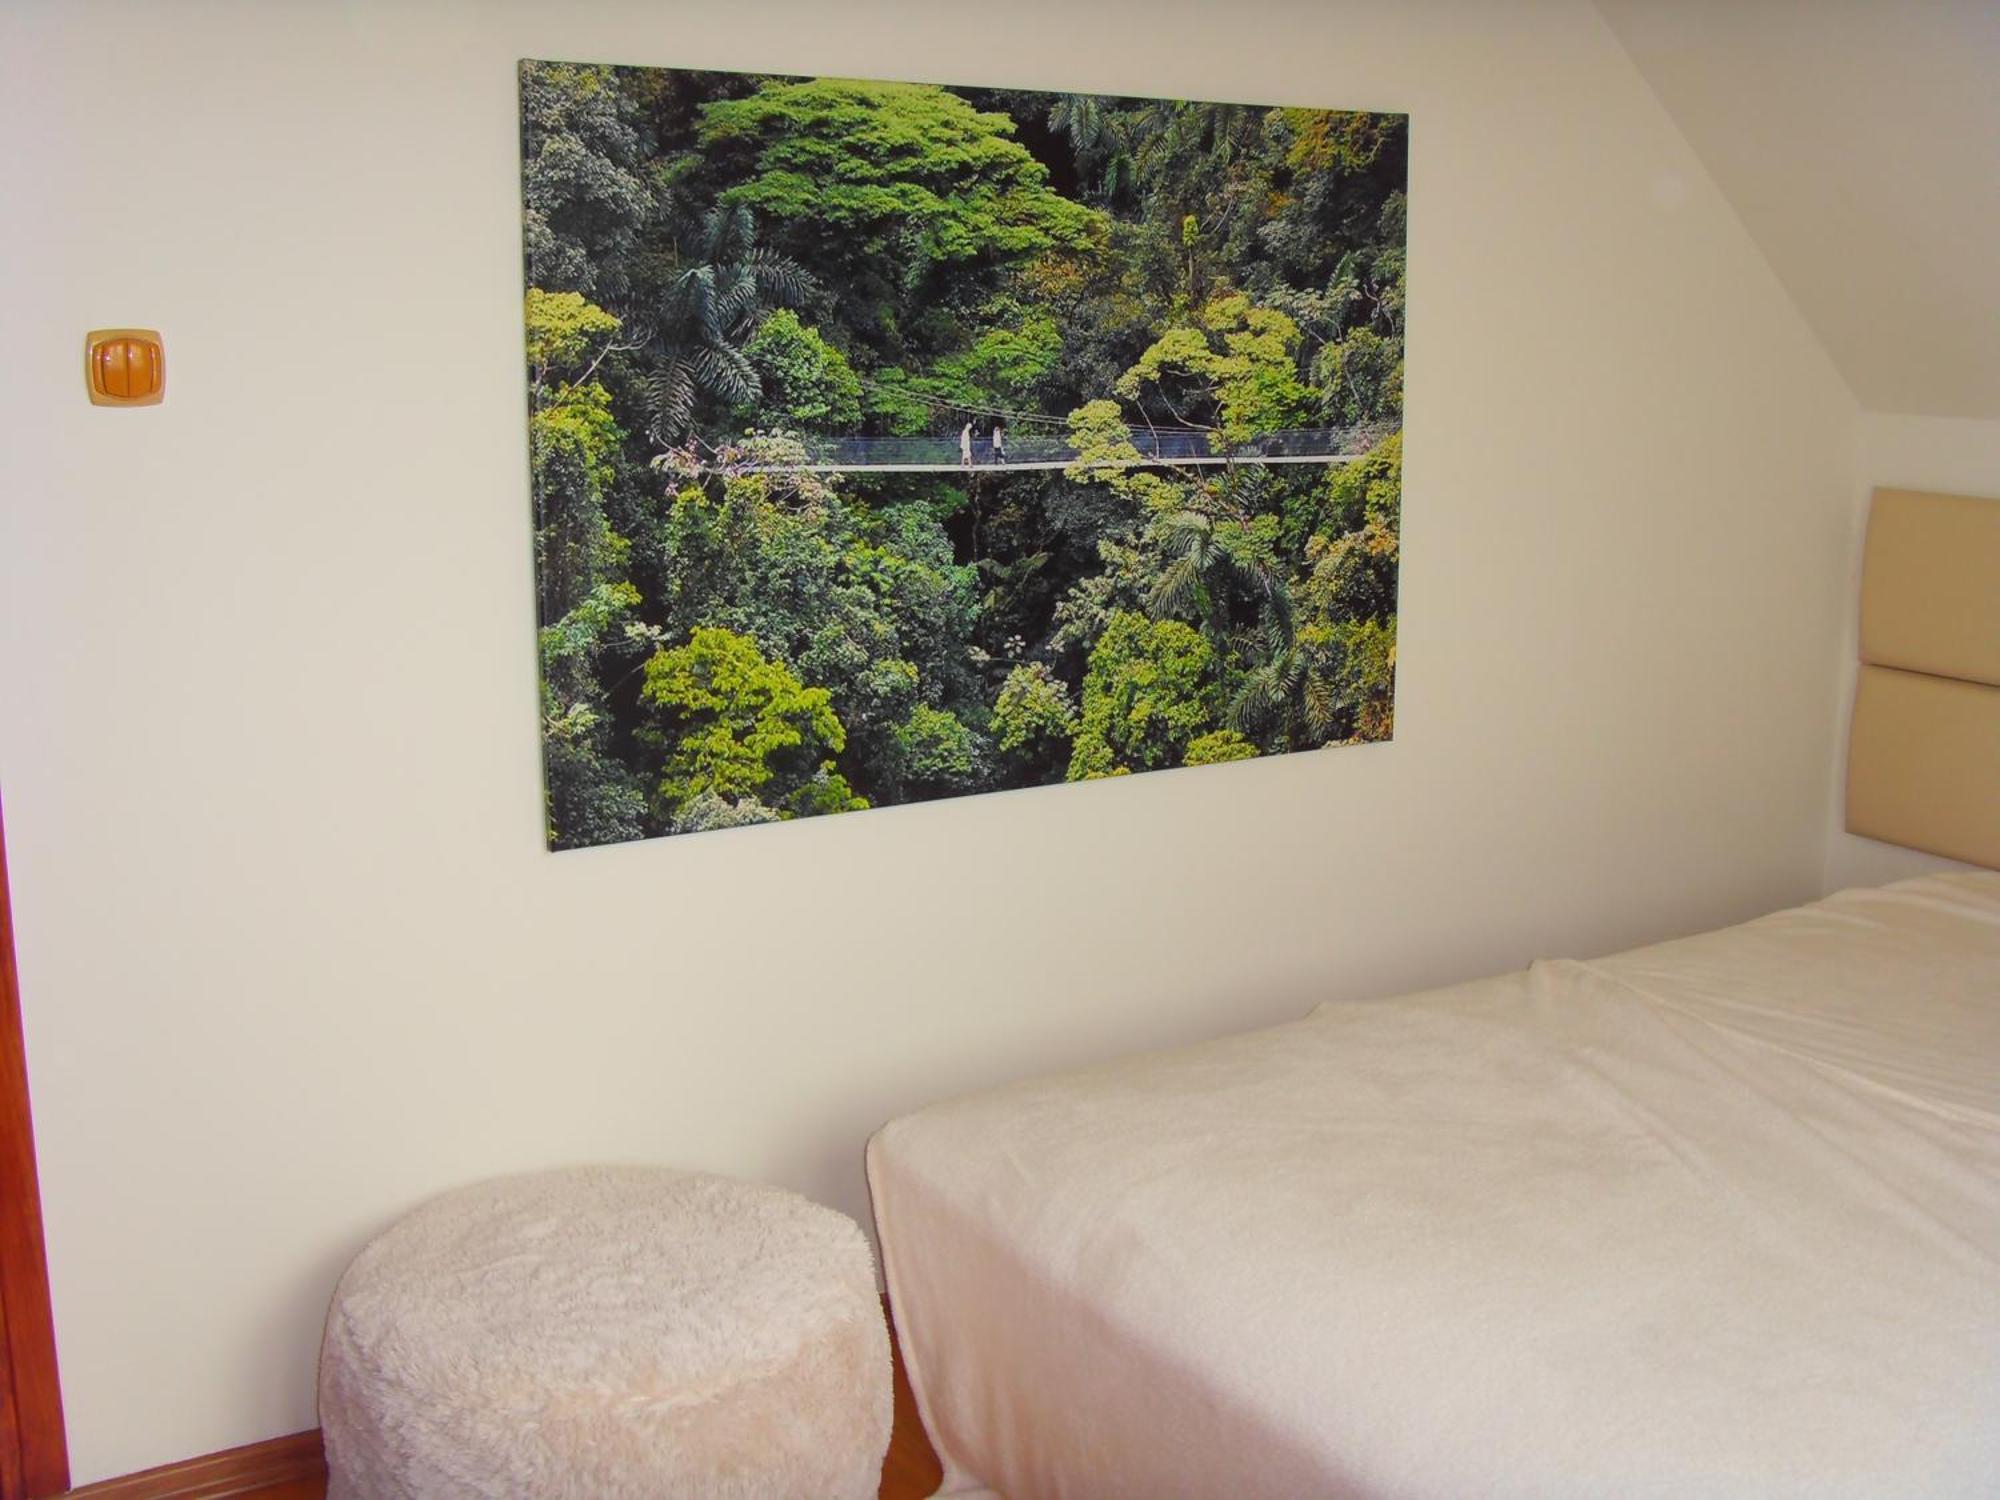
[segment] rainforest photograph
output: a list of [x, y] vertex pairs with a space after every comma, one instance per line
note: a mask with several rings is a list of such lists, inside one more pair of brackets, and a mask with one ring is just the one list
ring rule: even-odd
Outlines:
[[1407, 117], [1385, 113], [527, 60], [520, 65], [526, 372], [547, 839], [556, 850], [1387, 740], [1393, 731], [1404, 358]]

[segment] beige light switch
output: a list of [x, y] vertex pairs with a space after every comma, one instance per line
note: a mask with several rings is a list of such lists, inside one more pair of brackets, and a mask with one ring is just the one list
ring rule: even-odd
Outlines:
[[96, 329], [86, 335], [86, 380], [92, 404], [123, 406], [147, 405], [162, 402], [164, 391], [164, 350], [160, 334], [155, 329]]

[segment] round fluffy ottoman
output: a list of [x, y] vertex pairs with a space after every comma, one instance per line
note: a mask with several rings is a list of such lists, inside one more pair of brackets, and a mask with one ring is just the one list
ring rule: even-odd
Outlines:
[[341, 1280], [330, 1311], [320, 1362], [320, 1410], [330, 1471], [329, 1500], [554, 1500], [777, 1500], [863, 1500], [876, 1494], [891, 1424], [891, 1363], [868, 1245], [851, 1219], [790, 1193], [703, 1174], [641, 1168], [581, 1168], [485, 1182], [432, 1199], [364, 1249]]

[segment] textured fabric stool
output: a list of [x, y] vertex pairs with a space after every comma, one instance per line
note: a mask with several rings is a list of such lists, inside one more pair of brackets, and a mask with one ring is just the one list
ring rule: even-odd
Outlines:
[[329, 1500], [684, 1500], [863, 1500], [876, 1494], [892, 1418], [889, 1350], [867, 1242], [851, 1219], [788, 1192], [703, 1174], [644, 1168], [582, 1168], [501, 1179], [456, 1190], [424, 1204], [364, 1249], [341, 1279], [330, 1310], [320, 1361], [320, 1411], [330, 1471]]

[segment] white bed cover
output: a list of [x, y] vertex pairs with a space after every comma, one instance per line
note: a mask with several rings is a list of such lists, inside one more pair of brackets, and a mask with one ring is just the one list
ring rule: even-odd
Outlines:
[[1557, 1497], [1992, 1497], [2000, 1494], [2000, 875], [1965, 873], [1846, 893], [1748, 924], [1591, 963], [1540, 962], [1524, 973], [1386, 1002], [1331, 1005], [1287, 1026], [1002, 1089], [893, 1121], [871, 1144], [868, 1165], [891, 1297], [923, 1418], [947, 1469], [943, 1492], [1032, 1500]]

